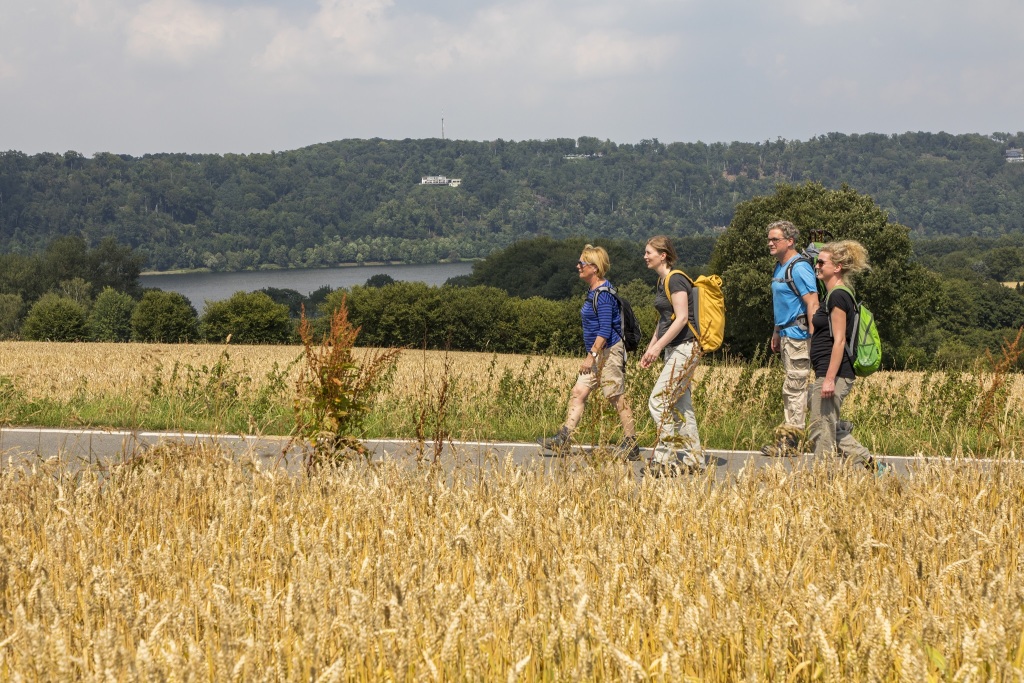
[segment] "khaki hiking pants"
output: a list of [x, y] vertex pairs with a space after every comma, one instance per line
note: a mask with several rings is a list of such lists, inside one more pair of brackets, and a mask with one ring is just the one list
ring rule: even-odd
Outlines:
[[784, 421], [786, 425], [802, 430], [805, 430], [808, 401], [808, 382], [811, 371], [811, 365], [809, 351], [810, 339], [798, 340], [784, 336], [780, 338], [782, 360], [785, 377], [783, 388], [784, 412]]
[[658, 431], [658, 443], [654, 450], [654, 461], [664, 464], [675, 464], [680, 461], [685, 465], [703, 467], [705, 463], [692, 402], [692, 381], [697, 365], [697, 359], [694, 355], [695, 343], [687, 342], [665, 351], [665, 364], [652, 390], [649, 400], [649, 411]]
[[852, 389], [853, 380], [837, 377], [835, 381], [835, 392], [832, 398], [824, 399], [820, 396], [824, 378], [816, 378], [810, 391], [810, 420], [809, 435], [814, 447], [815, 458], [836, 455], [847, 459], [850, 463], [866, 467], [870, 465], [871, 455], [867, 448], [858, 442], [849, 430], [850, 423], [838, 420], [842, 403]]

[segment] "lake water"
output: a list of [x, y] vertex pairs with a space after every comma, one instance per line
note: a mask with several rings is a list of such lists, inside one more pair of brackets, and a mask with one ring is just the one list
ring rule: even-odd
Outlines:
[[197, 310], [202, 313], [206, 301], [217, 301], [227, 299], [238, 291], [253, 291], [268, 287], [283, 289], [294, 289], [305, 296], [325, 285], [336, 289], [362, 285], [371, 277], [378, 274], [386, 274], [398, 281], [421, 282], [431, 285], [441, 285], [450, 278], [471, 273], [472, 263], [444, 263], [446, 264], [358, 266], [311, 269], [295, 269], [216, 273], [153, 274], [140, 276], [141, 286], [182, 293], [189, 299]]

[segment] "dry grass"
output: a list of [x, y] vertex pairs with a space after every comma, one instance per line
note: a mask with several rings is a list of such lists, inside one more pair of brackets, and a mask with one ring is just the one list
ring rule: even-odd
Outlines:
[[1024, 473], [1018, 463], [981, 470], [957, 463], [926, 467], [910, 478], [875, 479], [855, 471], [825, 468], [789, 474], [778, 468], [747, 473], [724, 485], [705, 479], [637, 483], [615, 464], [544, 474], [500, 462], [481, 480], [468, 471], [355, 465], [305, 478], [238, 464], [209, 451], [168, 447], [109, 475], [71, 474], [52, 462], [0, 473], [0, 680], [502, 680], [768, 680], [772, 681], [1019, 680], [1024, 676], [1024, 576], [1020, 573]]
[[[302, 347], [0, 342], [0, 421], [53, 426], [89, 425], [235, 432], [288, 433], [294, 426], [291, 409]], [[401, 355], [392, 384], [383, 392], [367, 422], [366, 436], [401, 436], [413, 438], [423, 430], [423, 418], [438, 387], [445, 387], [449, 397], [443, 424], [428, 425], [433, 433], [480, 440], [530, 440], [555, 431], [564, 419], [567, 398], [578, 367], [578, 359], [568, 358], [408, 350]], [[994, 378], [991, 373], [937, 372], [882, 372], [857, 381], [843, 414], [858, 425], [857, 437], [874, 452], [885, 454], [982, 455], [1020, 456], [1024, 449], [1024, 375], [1006, 374], [998, 391], [985, 398]], [[769, 440], [781, 417], [781, 372], [777, 364], [766, 369], [729, 365], [698, 368], [694, 400], [703, 442], [714, 448], [758, 449]], [[611, 443], [619, 439], [617, 418], [600, 397], [594, 397], [577, 437], [585, 443]], [[643, 445], [654, 445], [654, 429], [644, 407], [658, 369], [643, 371], [631, 367], [628, 387]], [[203, 371], [228, 358], [226, 376]]]
[[[169, 378], [175, 363], [197, 367], [214, 365], [226, 350], [239, 371], [247, 372], [255, 380], [254, 389], [276, 362], [283, 369], [303, 353], [302, 346], [271, 346], [171, 344], [143, 344], [23, 342], [0, 341], [0, 377], [9, 377], [31, 398], [49, 397], [64, 401], [73, 398], [82, 386], [87, 386], [90, 393], [111, 395], [147, 389], [159, 366], [164, 380]], [[440, 377], [444, 369], [444, 352], [411, 350], [402, 354], [390, 395], [396, 397], [418, 394], [422, 389], [424, 373], [429, 378]], [[506, 369], [519, 369], [526, 356], [460, 352], [449, 352], [453, 364], [465, 377], [483, 381], [493, 361], [499, 374]], [[563, 374], [551, 377], [562, 386], [580, 364], [577, 359], [553, 358], [552, 362]], [[290, 379], [298, 379], [298, 366], [292, 369]], [[356, 349], [357, 357], [365, 350]]]

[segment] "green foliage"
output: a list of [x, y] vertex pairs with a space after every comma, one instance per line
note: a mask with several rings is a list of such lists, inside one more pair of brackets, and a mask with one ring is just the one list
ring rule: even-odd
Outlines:
[[[0, 252], [29, 253], [68, 233], [119, 239], [136, 246], [152, 269], [209, 267], [220, 271], [268, 266], [311, 267], [372, 260], [426, 263], [453, 257], [479, 258], [524, 238], [584, 236], [641, 243], [654, 234], [709, 237], [715, 228], [729, 224], [739, 203], [771, 192], [776, 183], [814, 180], [836, 190], [845, 182], [874, 197], [894, 218], [920, 235], [992, 236], [1024, 230], [1024, 167], [1004, 163], [1004, 148], [1024, 143], [1024, 137], [909, 133], [894, 136], [829, 134], [804, 141], [663, 144], [655, 139], [627, 145], [581, 137], [578, 141], [343, 140], [280, 153], [240, 155], [153, 154], [140, 158], [112, 155], [0, 153]], [[435, 172], [464, 179], [460, 188], [421, 186], [418, 178]], [[577, 146], [601, 155], [577, 161], [563, 158]], [[28, 301], [77, 273], [60, 272]], [[117, 253], [110, 253], [108, 273], [118, 276]], [[123, 287], [107, 280], [93, 283], [95, 292], [106, 286]], [[635, 276], [615, 271], [616, 279], [628, 281]], [[701, 265], [682, 258], [684, 267]]]
[[297, 435], [313, 447], [307, 457], [307, 467], [341, 461], [354, 454], [366, 455], [368, 451], [359, 441], [365, 420], [377, 395], [383, 390], [393, 374], [400, 350], [367, 351], [357, 362], [353, 350], [359, 330], [349, 322], [346, 302], [343, 297], [330, 316], [330, 330], [317, 342], [313, 326], [304, 315], [298, 330], [304, 349], [305, 366], [298, 381], [295, 409]]
[[350, 292], [336, 291], [329, 296], [322, 309], [328, 314], [336, 310], [342, 301], [346, 301], [352, 323], [360, 328], [360, 343], [367, 346], [388, 347], [400, 346], [439, 349], [525, 353], [523, 352], [582, 353], [582, 341], [579, 310], [583, 300], [582, 295], [569, 301], [552, 301], [536, 297], [524, 300], [508, 296], [504, 291], [490, 287], [432, 287], [422, 283], [397, 282], [380, 288], [355, 286]]
[[44, 341], [81, 341], [87, 338], [86, 319], [86, 312], [82, 305], [72, 299], [53, 293], [46, 293], [31, 308], [22, 326], [22, 334], [26, 339]]
[[208, 303], [199, 324], [200, 336], [210, 342], [224, 342], [230, 337], [232, 342], [242, 344], [278, 344], [287, 343], [293, 339], [293, 326], [287, 306], [276, 303], [264, 292], [237, 292], [226, 300]]
[[[42, 252], [31, 255], [16, 254], [0, 254], [0, 293], [18, 298], [25, 304], [34, 304], [48, 291], [80, 304], [87, 315], [92, 305], [92, 293], [110, 288], [131, 294], [139, 293], [138, 279], [142, 258], [128, 247], [120, 245], [112, 238], [104, 238], [95, 248], [90, 248], [80, 236], [64, 237], [52, 240]], [[11, 334], [3, 331], [9, 328], [13, 319], [7, 316], [0, 324], [0, 334]]]
[[[538, 296], [550, 299], [565, 299], [585, 293], [585, 286], [579, 278], [575, 265], [583, 248], [589, 242], [581, 237], [558, 240], [546, 237], [519, 241], [475, 264], [469, 280], [475, 284], [499, 288], [511, 295], [523, 298]], [[649, 282], [653, 287], [657, 276], [647, 270], [642, 258], [643, 247], [639, 243], [598, 239], [591, 242], [608, 250], [611, 268], [607, 276], [612, 282], [625, 282], [637, 279]]]
[[147, 382], [149, 395], [146, 408], [152, 428], [191, 429], [220, 432], [260, 434], [267, 430], [277, 433], [290, 429], [287, 376], [298, 357], [281, 370], [276, 361], [255, 390], [256, 382], [244, 366], [239, 367], [231, 358], [230, 353], [225, 349], [215, 363], [196, 366], [175, 361], [169, 375], [165, 375], [163, 366], [158, 362]]
[[72, 300], [79, 304], [87, 313], [92, 305], [92, 285], [80, 277], [75, 277], [69, 280], [65, 280], [60, 282], [54, 291], [61, 296]]
[[371, 287], [382, 287], [396, 282], [393, 277], [385, 273], [378, 273], [367, 279], [364, 286]]
[[10, 338], [14, 336], [19, 326], [20, 317], [24, 304], [21, 296], [17, 294], [0, 294], [0, 339]]
[[108, 342], [126, 342], [130, 340], [132, 329], [131, 322], [136, 303], [128, 294], [118, 291], [108, 285], [97, 297], [89, 314], [89, 326], [91, 337], [94, 341]]
[[198, 338], [198, 323], [196, 311], [186, 297], [176, 292], [166, 292], [158, 290], [150, 290], [145, 292], [141, 300], [136, 306], [132, 316], [132, 341], [149, 342], [176, 343], [194, 341]]
[[301, 293], [294, 289], [286, 288], [266, 287], [257, 291], [267, 295], [274, 303], [286, 306], [291, 317], [298, 318], [301, 314], [302, 309], [307, 299]]
[[709, 268], [723, 276], [727, 313], [727, 342], [733, 352], [748, 355], [769, 336], [772, 326], [770, 282], [774, 260], [767, 252], [765, 234], [766, 226], [775, 220], [789, 219], [802, 230], [801, 240], [807, 242], [810, 229], [826, 229], [837, 239], [856, 239], [868, 249], [872, 269], [854, 279], [853, 285], [859, 295], [875, 314], [884, 349], [896, 348], [906, 339], [913, 339], [916, 330], [925, 324], [936, 304], [937, 279], [912, 259], [908, 228], [888, 221], [887, 215], [870, 198], [844, 186], [838, 190], [830, 190], [815, 182], [798, 186], [779, 185], [773, 195], [755, 198], [738, 206], [733, 222], [717, 242]]

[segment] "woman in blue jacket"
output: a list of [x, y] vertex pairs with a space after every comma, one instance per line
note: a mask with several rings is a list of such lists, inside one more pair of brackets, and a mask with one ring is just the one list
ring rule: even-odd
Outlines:
[[587, 399], [592, 391], [599, 387], [617, 411], [622, 424], [624, 436], [618, 448], [620, 454], [630, 460], [639, 460], [640, 452], [637, 444], [634, 417], [625, 395], [625, 377], [626, 353], [622, 337], [621, 313], [617, 300], [610, 292], [596, 290], [603, 287], [612, 288], [611, 284], [605, 277], [611, 266], [606, 249], [586, 244], [576, 265], [579, 277], [589, 288], [581, 310], [584, 343], [587, 353], [580, 365], [578, 378], [572, 391], [566, 421], [553, 437], [538, 440], [541, 446], [557, 455], [564, 455], [571, 443], [571, 434], [580, 421]]

